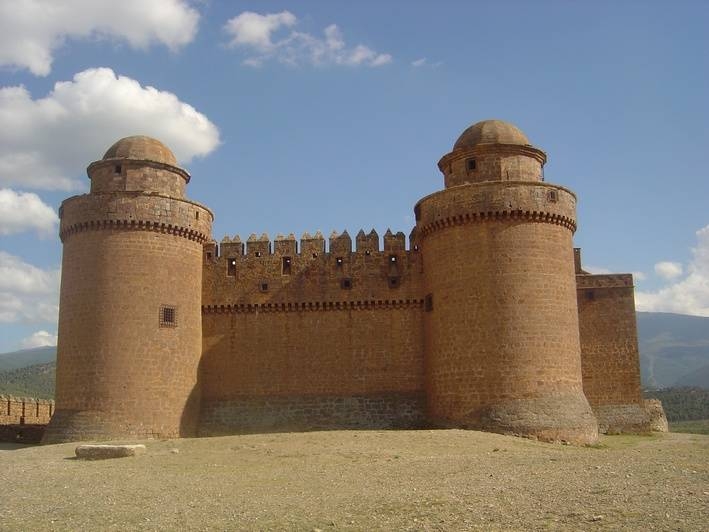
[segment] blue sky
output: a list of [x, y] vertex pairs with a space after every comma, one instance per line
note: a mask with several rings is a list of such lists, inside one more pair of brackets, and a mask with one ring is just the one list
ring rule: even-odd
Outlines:
[[0, 327], [0, 352], [55, 341], [60, 245], [55, 214], [63, 198], [88, 190], [85, 167], [120, 137], [135, 134], [153, 135], [168, 144], [192, 175], [187, 194], [215, 211], [214, 238], [266, 232], [270, 235], [335, 230], [411, 231], [413, 203], [444, 185], [436, 164], [468, 125], [490, 117], [509, 121], [521, 128], [535, 145], [547, 152], [546, 180], [572, 188], [579, 196], [579, 229], [574, 239], [593, 271], [636, 272], [638, 309], [709, 315], [709, 228], [707, 155], [709, 143], [709, 3], [632, 1], [371, 2], [181, 1], [0, 0]]

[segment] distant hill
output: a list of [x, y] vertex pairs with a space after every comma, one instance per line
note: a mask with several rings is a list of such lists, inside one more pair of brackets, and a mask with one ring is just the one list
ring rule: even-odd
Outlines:
[[30, 349], [21, 350], [0, 354], [0, 371], [16, 369], [43, 363], [54, 362], [56, 358], [56, 346], [47, 346]]
[[641, 376], [644, 387], [661, 388], [689, 386], [709, 389], [709, 318], [665, 313], [649, 313], [639, 312], [637, 315], [639, 342], [641, 357]]
[[21, 368], [0, 371], [0, 394], [47, 399], [54, 399], [56, 366], [55, 362], [47, 362], [49, 363], [36, 364]]
[[[709, 389], [709, 318], [666, 313], [650, 313], [638, 312], [637, 316], [640, 352], [641, 377], [644, 388], [654, 388], [689, 387]], [[54, 386], [48, 387], [46, 379], [54, 374], [54, 365], [49, 372], [47, 363], [54, 363], [56, 356], [56, 347], [42, 347], [0, 354], [0, 393], [13, 393], [29, 396], [40, 392], [44, 394], [53, 393]], [[27, 368], [26, 372], [7, 374], [8, 370], [17, 370]]]
[[645, 397], [659, 399], [662, 403], [667, 419], [671, 422], [694, 420], [704, 420], [709, 419], [709, 390], [705, 389], [688, 387], [687, 387], [656, 390], [651, 390], [643, 392]]

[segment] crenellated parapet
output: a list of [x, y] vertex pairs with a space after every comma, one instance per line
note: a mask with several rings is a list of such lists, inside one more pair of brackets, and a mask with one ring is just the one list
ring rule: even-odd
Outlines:
[[268, 302], [285, 302], [379, 300], [408, 299], [419, 298], [420, 257], [417, 250], [407, 249], [404, 232], [393, 233], [390, 229], [383, 235], [383, 246], [376, 231], [372, 230], [367, 234], [361, 229], [356, 235], [354, 251], [351, 237], [347, 231], [340, 233], [333, 231], [327, 241], [319, 231], [313, 235], [304, 232], [299, 242], [293, 234], [286, 236], [278, 235], [272, 242], [267, 234], [251, 235], [244, 244], [239, 236], [225, 237], [219, 245], [212, 241], [204, 246], [204, 281], [203, 302], [208, 306], [214, 304], [262, 304]]
[[394, 234], [389, 228], [381, 239], [374, 229], [367, 233], [360, 229], [356, 236], [353, 249], [353, 241], [347, 229], [341, 233], [332, 231], [327, 241], [320, 230], [313, 235], [305, 231], [298, 241], [293, 233], [286, 236], [279, 234], [272, 240], [266, 232], [259, 235], [252, 233], [244, 243], [239, 234], [232, 236], [224, 236], [220, 242], [211, 241], [204, 244], [205, 253], [210, 252], [214, 258], [227, 256], [234, 257], [250, 256], [259, 258], [271, 255], [281, 257], [285, 256], [308, 255], [312, 258], [316, 258], [322, 255], [343, 256], [349, 254], [363, 254], [368, 256], [374, 253], [391, 253], [416, 251], [413, 242], [416, 232], [415, 227], [410, 234], [410, 244], [407, 248], [406, 234], [400, 231]]
[[4, 395], [0, 395], [0, 425], [47, 424], [54, 411], [55, 405], [53, 400], [42, 399]]

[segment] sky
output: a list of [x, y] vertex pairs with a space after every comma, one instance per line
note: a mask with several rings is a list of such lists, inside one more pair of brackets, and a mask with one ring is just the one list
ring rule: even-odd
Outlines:
[[121, 137], [139, 134], [158, 138], [174, 151], [181, 165], [192, 174], [187, 194], [215, 212], [214, 237], [277, 234], [367, 230], [411, 232], [415, 201], [444, 187], [437, 163], [465, 128], [484, 119], [501, 119], [517, 125], [548, 157], [545, 180], [568, 187], [578, 194], [578, 229], [574, 239], [590, 272], [634, 272], [637, 310], [709, 316], [709, 31], [709, 1], [468, 1], [315, 1], [121, 0], [0, 0], [0, 352], [56, 343], [61, 244], [58, 238], [58, 208], [64, 198], [89, 191], [85, 168]]

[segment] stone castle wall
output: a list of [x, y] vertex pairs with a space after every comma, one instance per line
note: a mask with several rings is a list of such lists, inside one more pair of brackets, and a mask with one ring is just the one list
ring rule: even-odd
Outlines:
[[576, 277], [584, 386], [584, 391], [596, 415], [601, 432], [610, 432], [648, 430], [650, 421], [644, 405], [641, 390], [633, 280], [631, 274], [594, 275], [580, 274]]
[[0, 395], [0, 425], [40, 424], [44, 424], [48, 423], [54, 411], [54, 401], [41, 399], [30, 398]]
[[203, 301], [202, 412], [200, 434], [216, 434], [240, 431], [352, 427], [419, 426], [423, 418], [423, 341], [420, 257], [416, 251], [406, 250], [403, 234], [386, 234], [382, 251], [376, 234], [359, 235], [354, 252], [348, 234], [331, 239], [326, 253], [324, 239], [306, 237], [297, 250], [295, 239], [267, 240], [253, 238], [245, 248], [240, 243], [222, 242], [218, 254], [215, 246], [206, 246]]
[[38, 443], [41, 439], [46, 426], [54, 412], [54, 401], [41, 399], [0, 395], [0, 441], [16, 443]]

